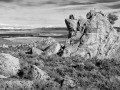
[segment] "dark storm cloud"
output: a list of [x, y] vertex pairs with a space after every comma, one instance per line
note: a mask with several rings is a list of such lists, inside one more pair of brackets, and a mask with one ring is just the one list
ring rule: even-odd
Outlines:
[[108, 3], [120, 1], [120, 0], [93, 0], [94, 2], [101, 3]]
[[87, 0], [87, 3], [86, 0], [0, 0], [0, 2], [11, 3], [13, 3], [20, 6], [25, 6], [29, 7], [34, 6], [42, 6], [47, 5], [45, 6], [50, 5], [60, 6], [73, 5], [85, 5], [94, 4], [97, 2], [92, 2], [91, 0], [89, 1]]
[[[14, 2], [14, 4], [21, 6], [25, 6], [29, 7], [34, 6], [42, 6], [46, 5], [47, 7], [47, 5], [60, 6], [65, 6], [72, 5], [70, 6], [81, 5], [90, 5], [98, 3], [110, 3], [120, 1], [118, 0], [0, 0], [0, 2], [4, 2], [9, 3]], [[114, 5], [110, 7], [112, 8], [118, 8], [119, 6], [120, 5], [114, 6]]]
[[119, 9], [120, 7], [120, 3], [117, 4], [108, 6], [109, 8], [114, 9]]
[[57, 2], [51, 1], [47, 1], [42, 3], [40, 4], [57, 4]]
[[95, 2], [79, 2], [71, 1], [71, 2], [60, 4], [63, 5], [85, 5], [96, 4]]
[[[78, 0], [44, 0], [46, 1], [42, 0], [44, 1], [38, 0], [39, 1], [35, 0], [37, 1], [33, 0], [34, 1], [30, 0], [25, 0], [27, 1], [23, 0], [14, 0], [15, 1], [17, 5], [24, 6], [38, 6], [51, 5], [60, 6], [73, 5], [83, 5], [96, 4], [96, 2], [92, 2], [91, 0], [86, 2], [82, 2], [85, 1], [87, 0], [80, 0], [82, 1]], [[12, 0], [10, 0], [12, 1], [14, 1]], [[4, 1], [5, 0], [3, 0], [3, 1]]]
[[30, 0], [26, 1], [20, 0], [22, 1], [17, 2], [19, 1], [16, 1], [16, 4], [20, 6], [28, 6], [29, 7], [34, 6], [38, 6], [51, 5], [57, 5], [57, 2], [49, 0], [47, 1], [39, 1], [41, 0], [37, 1], [28, 1]]
[[66, 1], [68, 0], [64, 1], [61, 0], [61, 2], [53, 1], [49, 1], [41, 3], [39, 4], [48, 5], [49, 4], [61, 6], [72, 5], [84, 5], [97, 4], [94, 2], [81, 2], [77, 0], [72, 0], [74, 1], [70, 0], [72, 1]]
[[15, 0], [0, 0], [0, 2], [13, 2]]

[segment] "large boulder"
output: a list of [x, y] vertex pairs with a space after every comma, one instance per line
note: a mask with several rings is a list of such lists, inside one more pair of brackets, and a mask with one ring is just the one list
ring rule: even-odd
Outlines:
[[[119, 39], [119, 35], [118, 35], [116, 30], [112, 27], [111, 23], [110, 23], [105, 15], [101, 12], [97, 12], [94, 10], [90, 10], [90, 12], [86, 15], [88, 20], [85, 20], [87, 21], [83, 23], [83, 19], [82, 22], [76, 23], [75, 22], [73, 26], [73, 22], [70, 22], [69, 20], [69, 28], [67, 23], [67, 26], [69, 31], [73, 30], [75, 31], [74, 27], [79, 28], [80, 33], [79, 37], [78, 37], [74, 39], [73, 37], [77, 36], [76, 35], [71, 37], [73, 41], [77, 40], [77, 44], [79, 46], [75, 46], [76, 49], [72, 50], [71, 50], [74, 46], [76, 43], [74, 43], [74, 42], [67, 47], [64, 52], [66, 51], [66, 49], [69, 54], [65, 55], [65, 54], [62, 56], [73, 55], [71, 56], [79, 55], [83, 57], [87, 57], [86, 56], [89, 58], [96, 57], [101, 59], [108, 58], [112, 58], [113, 55], [115, 55], [116, 51], [119, 47], [120, 43]], [[69, 47], [72, 47], [70, 50]], [[80, 21], [79, 18], [78, 21]], [[68, 23], [68, 20], [67, 21]]]
[[40, 41], [36, 42], [37, 47], [36, 45], [36, 47], [41, 50], [44, 52], [42, 54], [49, 56], [55, 54], [57, 54], [59, 51], [61, 47], [59, 43], [60, 42], [58, 42], [53, 38], [50, 37], [46, 38]]
[[4, 53], [0, 53], [0, 74], [1, 74], [8, 77], [14, 75], [16, 75], [19, 69], [20, 69], [20, 65], [19, 60], [18, 58], [12, 56], [12, 55]]

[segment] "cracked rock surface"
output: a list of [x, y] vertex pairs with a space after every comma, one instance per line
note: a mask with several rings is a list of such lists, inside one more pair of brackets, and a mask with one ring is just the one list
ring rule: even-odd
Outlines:
[[69, 38], [67, 47], [64, 51], [64, 53], [63, 57], [67, 57], [71, 56], [80, 55], [80, 56], [89, 58], [96, 57], [100, 59], [109, 58], [110, 58], [115, 54], [117, 49], [118, 49], [120, 44], [119, 43], [119, 35], [118, 35], [116, 30], [113, 27], [107, 18], [102, 12], [98, 12], [94, 10], [90, 10], [90, 12], [86, 14], [87, 19], [85, 20], [81, 18], [79, 18], [75, 19], [74, 16], [71, 18], [65, 20], [69, 33]]

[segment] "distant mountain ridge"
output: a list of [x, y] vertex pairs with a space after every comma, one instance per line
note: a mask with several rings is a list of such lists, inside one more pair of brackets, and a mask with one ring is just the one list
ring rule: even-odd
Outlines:
[[12, 25], [4, 24], [0, 24], [0, 29], [37, 29], [42, 28], [40, 29], [50, 28], [54, 28], [52, 29], [56, 28], [57, 29], [61, 28], [65, 28], [67, 27], [57, 26], [50, 25], [48, 26], [36, 26], [38, 27], [34, 26], [28, 26], [16, 25]]

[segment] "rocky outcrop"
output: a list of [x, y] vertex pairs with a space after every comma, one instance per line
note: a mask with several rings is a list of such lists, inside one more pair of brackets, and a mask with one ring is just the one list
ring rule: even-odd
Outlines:
[[10, 77], [8, 76], [16, 75], [18, 71], [20, 68], [19, 64], [20, 66], [19, 59], [17, 58], [12, 56], [12, 55], [4, 53], [1, 53], [0, 56], [0, 73], [5, 76]]
[[119, 38], [119, 34], [118, 36], [117, 32], [112, 26], [105, 15], [101, 12], [97, 12], [94, 10], [92, 10], [86, 15], [87, 19], [88, 20], [78, 19], [70, 18], [65, 20], [67, 26], [69, 31], [69, 35], [70, 37], [69, 42], [70, 42], [66, 49], [65, 48], [63, 57], [65, 57], [79, 55], [83, 57], [87, 57], [89, 58], [96, 57], [101, 59], [108, 58], [112, 58], [112, 55], [115, 54], [116, 51], [119, 47], [120, 43]]

